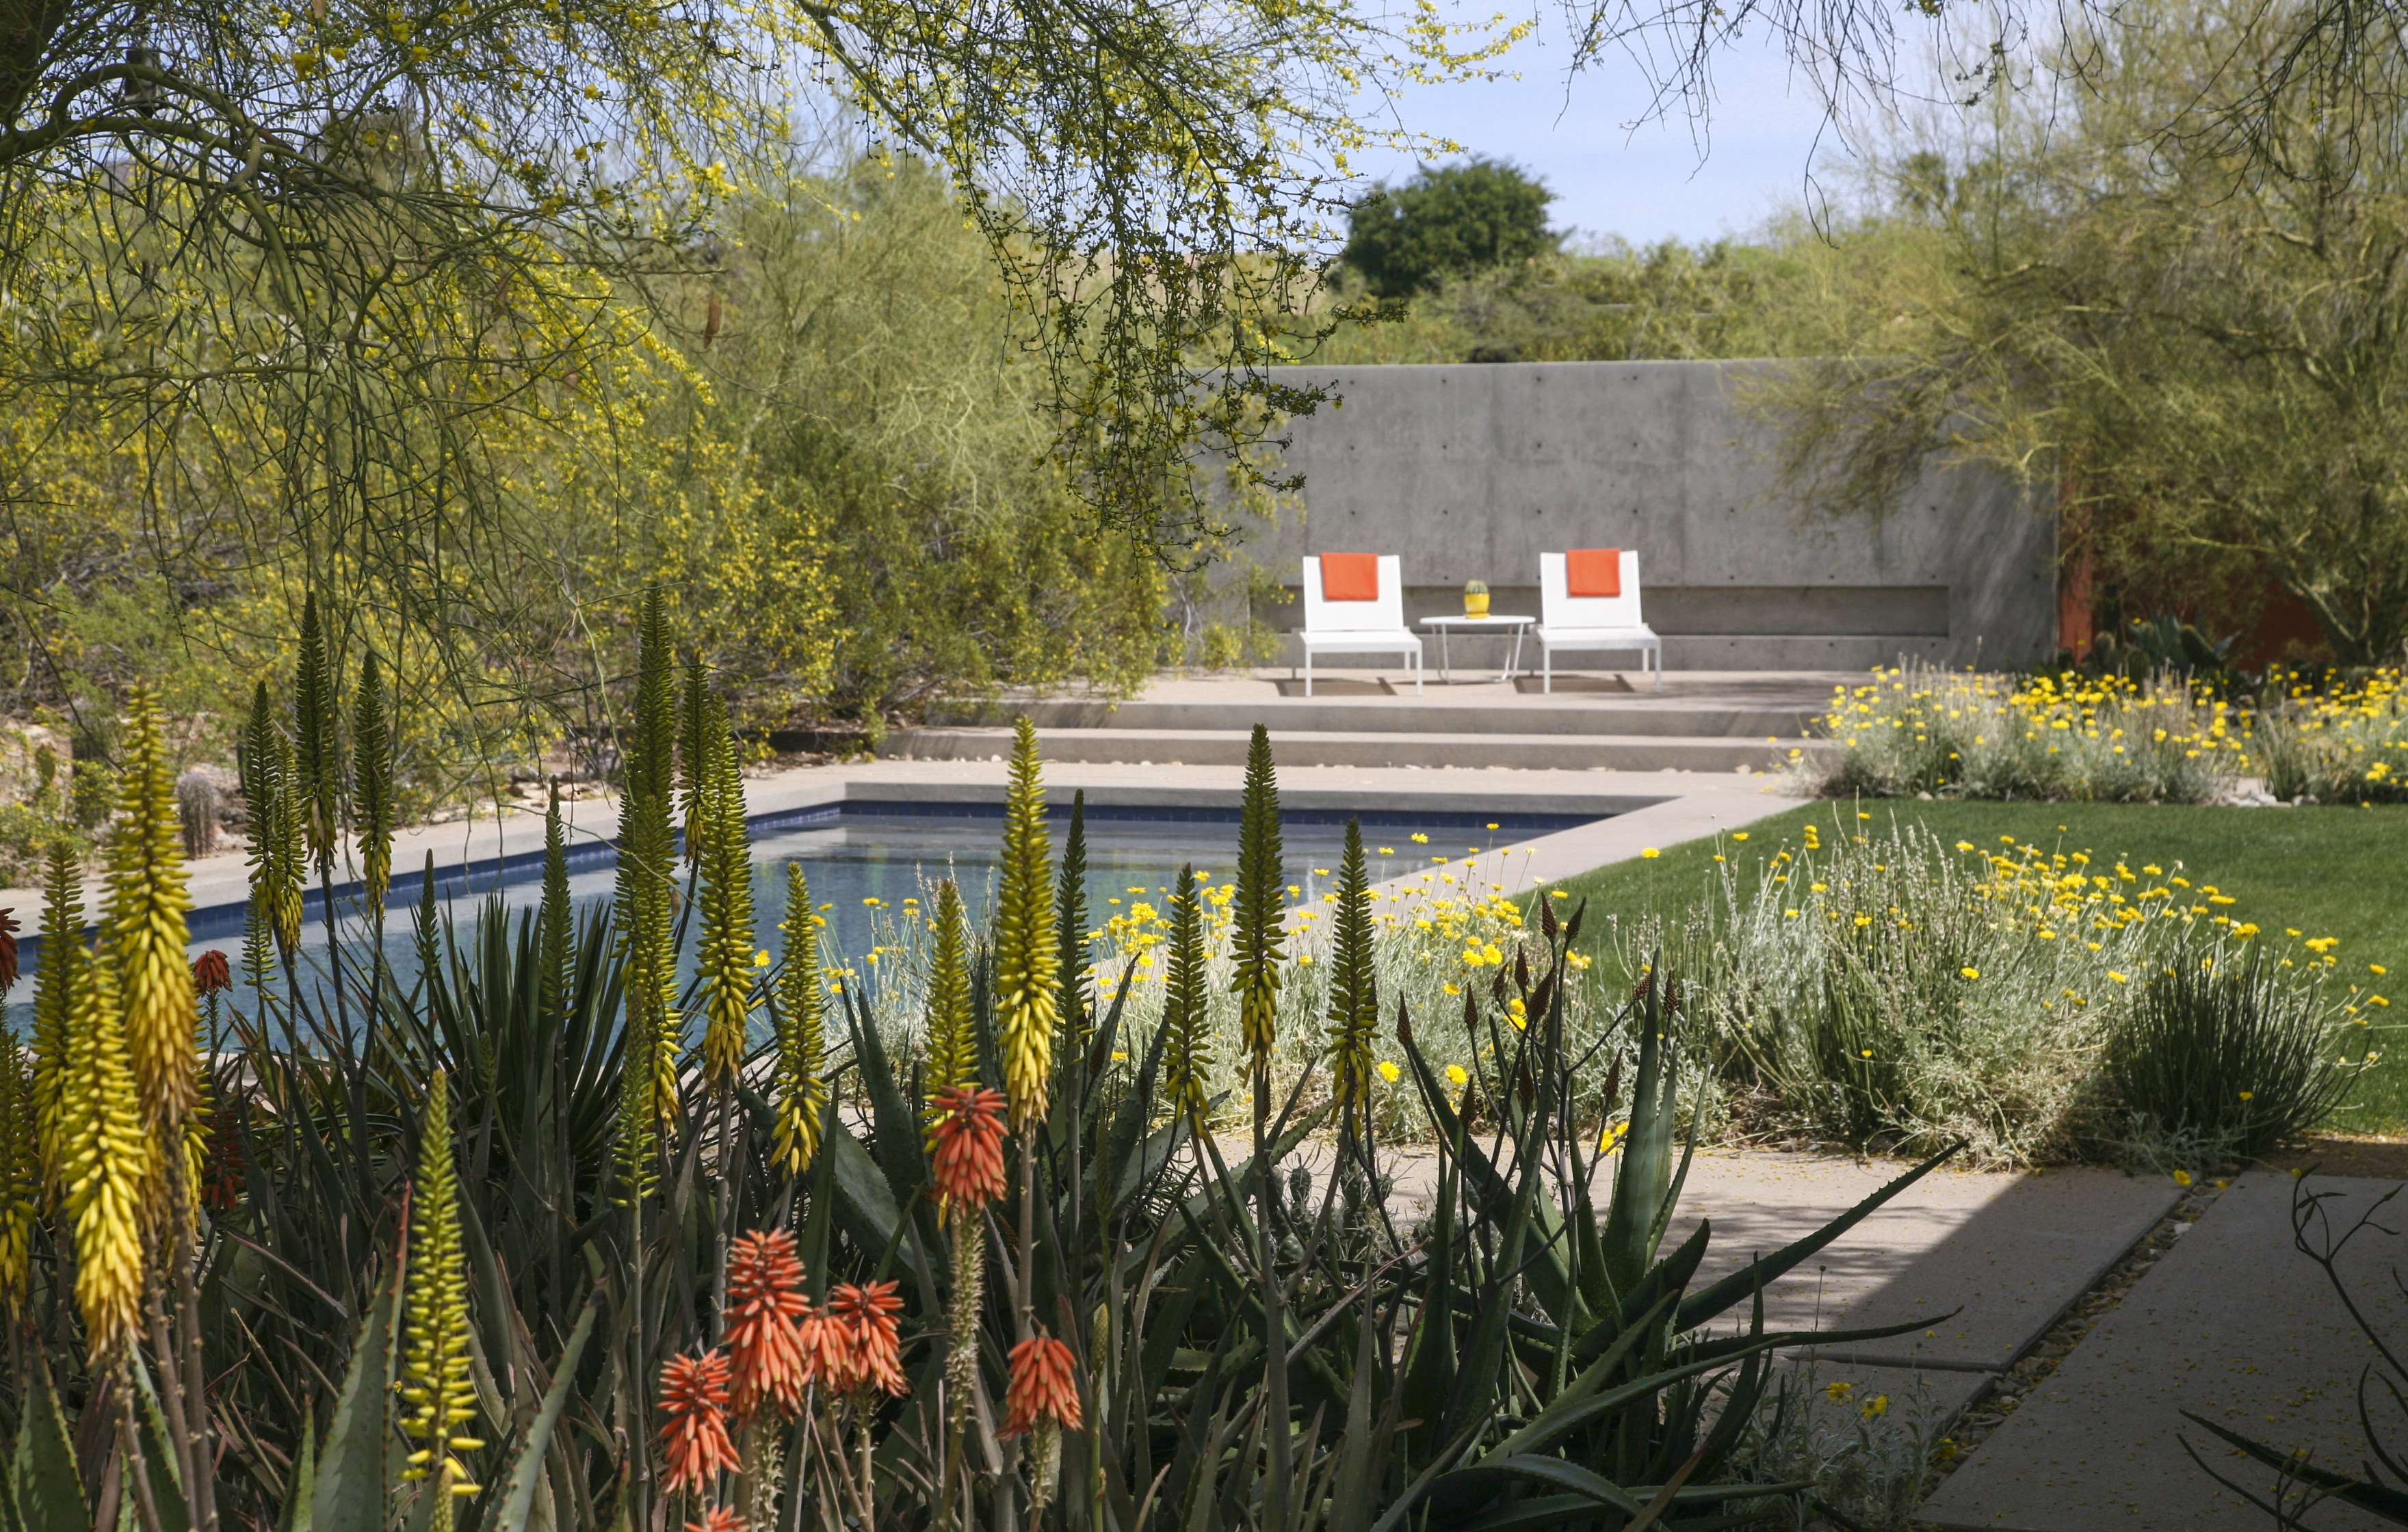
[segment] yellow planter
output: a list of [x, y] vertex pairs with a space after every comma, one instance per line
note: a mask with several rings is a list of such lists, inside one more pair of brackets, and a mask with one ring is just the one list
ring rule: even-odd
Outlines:
[[1487, 593], [1474, 594], [1467, 593], [1464, 596], [1464, 609], [1466, 617], [1484, 617], [1489, 614], [1490, 596]]

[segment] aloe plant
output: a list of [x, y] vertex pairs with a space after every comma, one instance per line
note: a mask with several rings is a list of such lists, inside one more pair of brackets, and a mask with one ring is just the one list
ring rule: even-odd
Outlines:
[[[187, 1271], [164, 1319], [75, 1284], [120, 1269], [81, 1253], [60, 1207], [140, 1177], [141, 1099], [103, 989], [118, 973], [112, 950], [47, 962], [29, 1105], [49, 1196], [32, 1197], [0, 1522], [34, 1532], [231, 1526], [360, 1530], [437, 1523], [433, 1501], [398, 1477], [412, 1450], [466, 1532], [681, 1525], [691, 1492], [652, 1467], [655, 1386], [670, 1358], [708, 1355], [728, 1307], [727, 1254], [740, 1231], [789, 1229], [814, 1321], [892, 1324], [901, 1368], [810, 1393], [794, 1412], [740, 1423], [740, 1479], [713, 1498], [779, 1526], [1061, 1526], [1085, 1532], [1718, 1525], [1805, 1485], [1756, 1482], [1738, 1452], [1784, 1349], [1822, 1338], [1765, 1329], [1760, 1292], [1936, 1163], [1929, 1160], [1813, 1238], [1700, 1285], [1711, 1224], [1667, 1248], [1688, 1160], [1674, 1084], [1686, 1029], [1678, 974], [1657, 961], [1600, 1040], [1567, 1041], [1563, 994], [1579, 914], [1558, 924], [1554, 908], [1460, 1020], [1489, 1046], [1467, 1088], [1449, 1083], [1413, 1042], [1413, 1015], [1352, 985], [1331, 1018], [1337, 1050], [1275, 1098], [1264, 1073], [1204, 1056], [1196, 884], [1179, 880], [1174, 1003], [1150, 1034], [1128, 1031], [1134, 962], [1081, 998], [1087, 1032], [1054, 1028], [1054, 978], [1079, 957], [1074, 891], [1048, 879], [1034, 738], [1015, 765], [1011, 917], [982, 934], [944, 892], [933, 1058], [893, 1052], [857, 989], [827, 986], [807, 889], [790, 879], [786, 966], [754, 976], [735, 903], [742, 786], [722, 758], [700, 874], [719, 969], [701, 989], [674, 989], [671, 666], [658, 600], [650, 602], [623, 903], [573, 917], [556, 853], [539, 910], [444, 912], [429, 875], [414, 923], [418, 974], [358, 961], [229, 993], [228, 1044], [202, 1058], [208, 1134], [168, 1141], [200, 1157], [209, 1196]], [[1327, 1174], [1297, 1167], [1357, 1098], [1366, 1047], [1388, 1030], [1440, 1142], [1426, 1207], [1390, 1205], [1398, 1152], [1352, 1131]], [[929, 1108], [940, 1088], [1014, 1079], [1014, 1192], [987, 1210], [939, 1209]], [[1241, 864], [1254, 909], [1277, 916], [1279, 822], [1268, 739], [1257, 739]], [[711, 1010], [723, 1002], [712, 1067], [665, 1069], [654, 1021]], [[1241, 1164], [1203, 1130], [1234, 1085], [1247, 1092], [1253, 1137]], [[1272, 928], [1254, 932], [1247, 997], [1276, 1006], [1282, 951]], [[1008, 1432], [1015, 1371], [1046, 1389], [1031, 1444]], [[726, 1004], [763, 981], [775, 1035], [757, 1048]], [[642, 1126], [686, 1124], [644, 1144], [644, 1182], [626, 1180], [630, 1101]], [[1571, 1106], [1604, 1097], [1620, 1116], [1604, 1139]], [[109, 1178], [60, 1178], [59, 1161], [107, 1165]]]

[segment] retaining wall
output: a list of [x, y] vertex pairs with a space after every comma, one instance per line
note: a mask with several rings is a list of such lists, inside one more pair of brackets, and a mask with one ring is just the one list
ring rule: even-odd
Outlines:
[[[1742, 405], [1735, 383], [1773, 363], [1653, 362], [1412, 365], [1294, 370], [1333, 382], [1342, 401], [1296, 423], [1286, 462], [1304, 476], [1305, 512], [1257, 538], [1251, 554], [1292, 588], [1303, 552], [1345, 550], [1401, 554], [1409, 618], [1459, 609], [1462, 582], [1487, 580], [1496, 612], [1538, 611], [1537, 554], [1570, 547], [1629, 546], [1641, 553], [1645, 619], [1664, 638], [1667, 667], [1719, 669], [1856, 669], [1913, 656], [1953, 665], [2040, 663], [2057, 650], [2055, 505], [1991, 471], [1927, 468], [1881, 522], [1809, 518], [1772, 467], [1778, 429]], [[1301, 609], [1293, 600], [1265, 605], [1255, 615], [1276, 628], [1298, 625]]]

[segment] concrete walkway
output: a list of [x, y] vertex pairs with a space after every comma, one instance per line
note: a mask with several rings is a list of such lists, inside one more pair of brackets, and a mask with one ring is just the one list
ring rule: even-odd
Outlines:
[[[1815, 1360], [1832, 1377], [1885, 1380], [1923, 1374], [1963, 1401], [2022, 1358], [2063, 1314], [2172, 1209], [2181, 1194], [2171, 1181], [2096, 1167], [2034, 1171], [1971, 1170], [1943, 1166], [1912, 1184], [1797, 1269], [1768, 1285], [1764, 1305], [1767, 1328], [1833, 1330], [1928, 1321], [1919, 1333], [1823, 1349]], [[1674, 1248], [1702, 1223], [1709, 1224], [1709, 1251], [1693, 1290], [1817, 1232], [1912, 1167], [1909, 1162], [1822, 1153], [1701, 1148], [1693, 1161], [1664, 1249]], [[1408, 1147], [1394, 1152], [1395, 1209], [1409, 1220], [1426, 1212], [1436, 1184], [1436, 1151]], [[1600, 1204], [1620, 1161], [1609, 1160], [1598, 1172]], [[1305, 1151], [1308, 1163], [1326, 1165], [1326, 1148]], [[1744, 1305], [1723, 1327], [1744, 1325]]]
[[[2291, 1176], [2279, 1171], [2250, 1173], [2233, 1183], [2003, 1425], [1977, 1447], [1926, 1506], [1922, 1515], [1937, 1527], [2025, 1532], [2257, 1531], [2274, 1520], [2210, 1475], [2185, 1447], [2249, 1493], [2271, 1498], [2278, 1478], [2185, 1418], [2187, 1410], [2283, 1451], [2307, 1449], [2317, 1466], [2356, 1474], [2370, 1455], [2358, 1412], [2360, 1372], [2379, 1360], [2316, 1266], [2293, 1245]], [[2396, 1236], [2371, 1230], [2346, 1250], [2341, 1267], [2352, 1298], [2390, 1345], [2408, 1340], [2408, 1303], [2393, 1275], [2406, 1252]], [[2336, 1234], [2397, 1182], [2352, 1178], [2315, 1178], [2309, 1190], [2333, 1195], [2326, 1209]], [[2408, 1430], [2376, 1374], [2367, 1400], [2388, 1450], [2399, 1453]], [[2304, 1525], [2344, 1532], [2392, 1525], [2328, 1501]]]

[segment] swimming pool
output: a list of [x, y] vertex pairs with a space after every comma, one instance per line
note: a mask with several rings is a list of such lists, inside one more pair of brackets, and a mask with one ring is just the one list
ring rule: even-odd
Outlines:
[[[983, 924], [992, 902], [1003, 819], [1001, 804], [850, 800], [752, 819], [756, 943], [780, 957], [787, 863], [802, 863], [814, 903], [827, 918], [824, 952], [831, 960], [859, 954], [873, 945], [881, 913], [891, 919], [910, 900], [926, 901], [938, 880], [954, 878], [976, 923]], [[1287, 881], [1311, 899], [1332, 886], [1348, 818], [1360, 818], [1373, 880], [1396, 876], [1593, 821], [1596, 814], [1488, 814], [1401, 809], [1288, 809], [1281, 820]], [[1140, 898], [1158, 903], [1186, 862], [1217, 882], [1235, 873], [1239, 816], [1237, 809], [1088, 805], [1085, 813], [1090, 920], [1097, 925]], [[495, 896], [510, 910], [532, 909], [540, 895], [540, 852], [437, 870], [436, 895], [452, 918], [465, 927]], [[422, 875], [398, 867], [385, 922], [387, 960], [405, 983], [416, 971], [410, 910], [422, 895]], [[615, 857], [608, 842], [587, 841], [569, 853], [570, 891], [580, 910], [611, 895]], [[244, 908], [227, 904], [193, 912], [193, 952], [217, 948], [237, 956]], [[308, 894], [305, 944], [313, 953], [324, 945], [319, 895]], [[1049, 805], [1056, 859], [1068, 825], [1068, 806]], [[31, 984], [20, 984], [10, 1019], [30, 1002]], [[356, 908], [357, 894], [337, 887], [337, 908]], [[39, 966], [38, 944], [28, 942], [25, 973]], [[347, 923], [347, 944], [366, 938], [355, 923]]]

